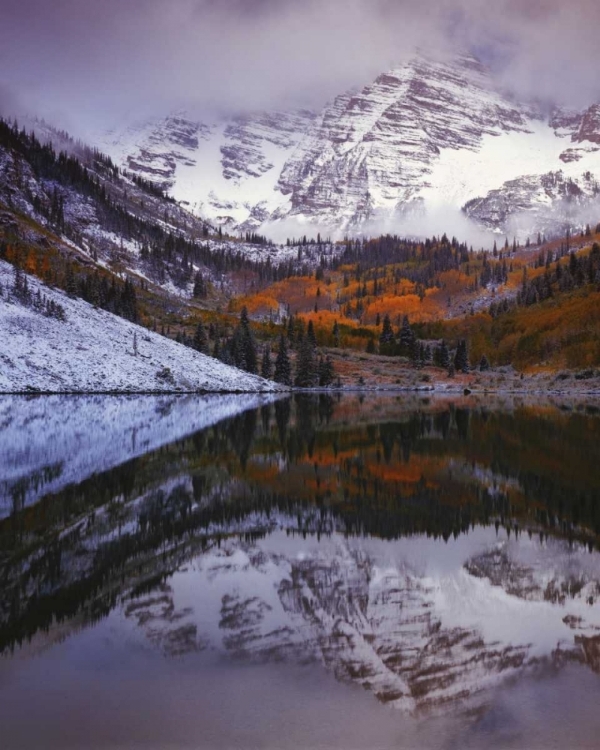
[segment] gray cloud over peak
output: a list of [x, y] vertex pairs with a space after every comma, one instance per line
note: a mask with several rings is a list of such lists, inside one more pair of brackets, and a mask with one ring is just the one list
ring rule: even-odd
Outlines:
[[441, 54], [460, 48], [472, 49], [494, 68], [501, 82], [520, 96], [533, 96], [578, 106], [600, 99], [600, 84], [597, 74], [597, 31], [600, 26], [600, 2], [594, 0], [439, 0], [191, 0], [2, 0], [0, 31], [0, 106], [5, 112], [19, 107], [41, 114], [78, 133], [125, 118], [159, 114], [181, 106], [199, 112], [239, 111], [276, 106], [319, 106], [341, 91], [364, 84], [409, 53], [416, 46]]

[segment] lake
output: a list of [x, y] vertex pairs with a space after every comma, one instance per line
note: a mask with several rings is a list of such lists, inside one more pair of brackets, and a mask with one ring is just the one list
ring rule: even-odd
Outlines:
[[0, 746], [4, 748], [532, 748], [597, 747], [600, 664], [600, 404], [498, 397], [349, 393], [293, 396], [0, 397]]

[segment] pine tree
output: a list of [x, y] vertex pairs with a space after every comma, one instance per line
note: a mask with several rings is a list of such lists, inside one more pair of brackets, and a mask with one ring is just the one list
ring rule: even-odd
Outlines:
[[339, 326], [337, 320], [334, 323], [332, 331], [333, 338], [335, 347], [339, 347], [340, 345], [340, 335]]
[[411, 342], [410, 347], [408, 354], [409, 358], [411, 362], [414, 366], [419, 367], [421, 362], [421, 350], [420, 345], [417, 339], [413, 338]]
[[437, 365], [441, 368], [447, 369], [450, 364], [450, 354], [445, 340], [442, 340], [440, 346], [437, 350]]
[[316, 348], [317, 344], [313, 321], [311, 319], [308, 324], [307, 336], [313, 348]]
[[296, 364], [296, 369], [295, 386], [302, 388], [311, 388], [315, 386], [318, 381], [318, 373], [315, 361], [315, 356], [314, 349], [307, 335], [303, 341], [299, 349]]
[[291, 348], [293, 348], [296, 341], [296, 330], [295, 321], [293, 315], [290, 315], [287, 324], [287, 337]]
[[332, 360], [328, 355], [325, 359], [320, 358], [318, 371], [319, 377], [319, 387], [329, 387], [334, 382], [335, 376], [335, 372]]
[[401, 354], [410, 356], [414, 346], [415, 341], [415, 337], [409, 323], [408, 317], [404, 315], [399, 335], [399, 345]]
[[481, 359], [480, 361], [479, 368], [481, 372], [485, 372], [490, 370], [490, 363], [485, 354], [483, 354]]
[[292, 384], [291, 370], [291, 366], [287, 350], [286, 341], [282, 333], [280, 337], [279, 348], [275, 364], [274, 378], [275, 382], [289, 386]]
[[380, 335], [380, 354], [392, 354], [394, 346], [394, 335], [389, 315], [385, 314], [383, 322], [382, 331]]
[[466, 340], [460, 340], [458, 343], [456, 353], [455, 352], [454, 364], [456, 371], [466, 373], [469, 371], [468, 351]]
[[196, 298], [205, 298], [207, 295], [207, 291], [205, 282], [203, 277], [201, 273], [197, 272], [195, 276], [194, 282], [193, 295]]
[[231, 354], [234, 365], [240, 369], [253, 374], [257, 374], [257, 356], [255, 340], [251, 330], [247, 309], [244, 305], [241, 312], [240, 321], [234, 333], [231, 344]]
[[266, 379], [270, 379], [272, 376], [272, 371], [271, 352], [270, 347], [267, 343], [263, 350], [261, 365], [261, 376]]
[[[65, 290], [69, 297], [77, 297], [77, 285], [74, 273], [72, 268], [70, 264], [67, 267], [65, 279]], [[114, 276], [113, 278], [113, 285], [114, 283]]]
[[207, 335], [203, 323], [200, 321], [197, 326], [194, 336], [193, 341], [193, 348], [199, 352], [203, 354], [209, 354], [209, 344]]

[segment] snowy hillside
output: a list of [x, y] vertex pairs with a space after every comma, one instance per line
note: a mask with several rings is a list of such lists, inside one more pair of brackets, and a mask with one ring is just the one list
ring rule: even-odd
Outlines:
[[10, 293], [13, 283], [14, 267], [0, 260], [0, 285], [2, 289], [0, 304], [0, 392], [9, 393], [29, 391], [66, 392], [257, 392], [278, 390], [279, 386], [231, 367], [89, 304], [79, 299], [72, 299], [61, 292], [49, 289], [33, 278], [29, 279], [30, 292], [35, 296], [37, 292], [63, 307], [66, 317], [64, 321], [43, 314], [14, 300]]
[[[477, 211], [465, 212], [479, 227], [524, 235], [540, 230], [549, 232], [569, 221], [594, 221], [600, 173], [600, 105], [593, 105], [581, 112], [544, 112], [535, 104], [516, 102], [499, 91], [489, 71], [470, 55], [458, 55], [447, 63], [418, 56], [389, 71], [361, 90], [340, 95], [317, 115], [305, 112], [262, 113], [215, 123], [199, 123], [181, 114], [94, 136], [96, 143], [122, 165], [163, 186], [196, 213], [210, 221], [235, 229], [258, 228], [280, 235], [308, 224], [307, 233], [317, 227], [330, 233], [400, 231], [415, 214], [420, 223], [443, 214], [449, 222], [459, 218], [466, 203], [481, 198]], [[563, 193], [544, 190], [544, 178], [551, 172], [582, 185], [588, 199], [574, 209], [566, 207]], [[496, 211], [497, 192], [501, 192], [507, 210]], [[514, 180], [522, 181], [514, 193]]]

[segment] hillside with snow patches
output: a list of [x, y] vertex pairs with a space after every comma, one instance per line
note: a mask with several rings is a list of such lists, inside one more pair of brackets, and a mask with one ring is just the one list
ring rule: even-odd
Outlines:
[[45, 286], [32, 276], [28, 278], [30, 293], [35, 298], [37, 294], [63, 307], [65, 319], [59, 320], [22, 303], [12, 295], [14, 268], [5, 261], [0, 261], [0, 393], [32, 392], [258, 392], [277, 391], [280, 387], [259, 377], [238, 370], [103, 310], [95, 308], [81, 299], [72, 299], [62, 292]]
[[463, 220], [485, 230], [511, 232], [522, 238], [537, 231], [551, 233], [570, 225], [597, 220], [600, 189], [600, 104], [593, 104], [582, 112], [548, 111], [535, 104], [516, 102], [498, 89], [490, 72], [470, 54], [443, 62], [419, 56], [392, 69], [359, 91], [340, 95], [320, 112], [263, 112], [222, 121], [200, 122], [184, 112], [94, 135], [94, 140], [121, 165], [166, 189], [194, 213], [231, 230], [258, 229], [291, 236], [304, 226], [309, 233], [317, 228], [338, 236], [346, 232], [381, 233], [445, 218], [447, 222]]

